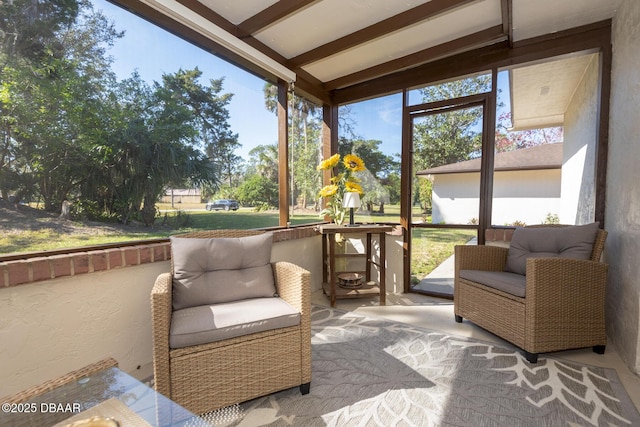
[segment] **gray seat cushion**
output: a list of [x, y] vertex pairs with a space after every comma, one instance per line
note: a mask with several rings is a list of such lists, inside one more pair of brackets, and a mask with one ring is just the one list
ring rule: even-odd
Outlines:
[[265, 331], [298, 325], [300, 321], [300, 313], [285, 301], [279, 298], [257, 298], [221, 304], [208, 305], [188, 308], [174, 311], [172, 316], [169, 341], [171, 348], [179, 348], [208, 343]]
[[520, 274], [508, 272], [498, 271], [465, 270], [461, 270], [459, 274], [461, 278], [474, 282], [479, 283], [498, 290], [520, 297], [525, 297], [526, 285], [526, 277]]
[[508, 253], [505, 271], [520, 274], [526, 274], [526, 258], [542, 258], [551, 257], [581, 259], [590, 259], [595, 239], [600, 225], [596, 222], [588, 225], [560, 227], [530, 227], [518, 228], [514, 231]]
[[189, 238], [171, 237], [171, 243], [173, 270], [173, 297], [172, 301], [174, 310], [253, 298], [272, 297], [276, 294], [273, 273], [271, 265], [272, 233], [265, 233], [259, 235], [236, 238]]

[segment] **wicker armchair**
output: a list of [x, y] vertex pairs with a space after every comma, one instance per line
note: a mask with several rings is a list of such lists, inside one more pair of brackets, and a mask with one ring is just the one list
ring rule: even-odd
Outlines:
[[[303, 394], [308, 394], [311, 378], [310, 289], [310, 272], [290, 263], [276, 262], [271, 264], [278, 295], [301, 314], [299, 325], [265, 331], [183, 348], [170, 348], [170, 331], [172, 316], [172, 290], [174, 262], [172, 260], [172, 273], [162, 273], [156, 280], [151, 296], [153, 340], [153, 358], [156, 390], [197, 414], [203, 413], [285, 389], [298, 386]], [[215, 230], [181, 235], [177, 237], [196, 238], [241, 237], [263, 234], [263, 231], [241, 230]]]
[[456, 246], [455, 251], [455, 276], [454, 303], [455, 321], [460, 322], [465, 318], [522, 349], [527, 360], [536, 364], [539, 353], [551, 352], [592, 346], [595, 353], [603, 354], [606, 346], [605, 317], [605, 293], [607, 266], [601, 259], [607, 232], [601, 229], [597, 232], [590, 259], [546, 258], [526, 258], [526, 294], [521, 297], [460, 277], [460, 272], [464, 270], [478, 270], [490, 272], [503, 272], [507, 262], [508, 248], [493, 246]]

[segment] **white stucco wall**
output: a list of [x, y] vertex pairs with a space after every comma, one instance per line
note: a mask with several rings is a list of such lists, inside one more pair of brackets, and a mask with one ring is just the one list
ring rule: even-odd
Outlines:
[[[543, 223], [548, 214], [559, 214], [561, 189], [560, 185], [561, 175], [560, 169], [524, 171], [499, 171], [494, 174], [494, 193], [492, 209], [492, 224], [497, 225], [511, 224], [515, 221], [521, 221], [527, 224], [536, 224]], [[434, 176], [432, 223], [467, 224], [473, 218], [478, 218], [479, 206], [479, 191], [480, 173], [467, 173], [463, 174], [446, 174]]]
[[[109, 356], [115, 357], [123, 371], [132, 372], [139, 366], [147, 366], [152, 363], [151, 317], [149, 297], [154, 281], [159, 274], [170, 270], [170, 262], [166, 261], [38, 282], [0, 289], [0, 305], [2, 312], [0, 319], [0, 397], [13, 393]], [[321, 236], [278, 242], [273, 245], [272, 261], [285, 260], [299, 265], [311, 272], [312, 291], [320, 291], [322, 275]], [[402, 290], [402, 236], [387, 236], [387, 288], [390, 292]]]
[[169, 262], [158, 262], [102, 272], [86, 274], [0, 289], [0, 305], [2, 312], [0, 323], [0, 397], [57, 376], [109, 356], [115, 357], [125, 371], [134, 371], [137, 366], [149, 363], [152, 357], [149, 296], [156, 276], [162, 272], [169, 271]]
[[607, 328], [609, 338], [613, 341], [621, 356], [635, 373], [640, 373], [640, 261], [640, 183], [639, 175], [640, 155], [640, 0], [623, 0], [613, 20], [613, 39], [612, 88], [611, 94], [605, 226], [609, 233], [605, 251], [606, 258], [610, 264], [607, 297]]
[[450, 174], [434, 175], [432, 198], [432, 223], [436, 224], [440, 223], [455, 224], [469, 224], [473, 219], [478, 220], [479, 210], [480, 173], [461, 173], [459, 174]]
[[[33, 283], [0, 289], [0, 306], [2, 310], [0, 323], [0, 397], [60, 375], [108, 356], [114, 357], [124, 371], [133, 372], [137, 367], [149, 364], [152, 360], [150, 293], [156, 277], [170, 269], [170, 262], [166, 261]], [[321, 271], [321, 239], [316, 237], [274, 243], [272, 261], [287, 260], [308, 269], [312, 275], [312, 290], [320, 289]]]
[[595, 216], [595, 164], [597, 129], [599, 62], [598, 56], [594, 55], [591, 62], [575, 92], [565, 114], [563, 154], [563, 162], [560, 219], [560, 223], [571, 224], [585, 224], [593, 221]]

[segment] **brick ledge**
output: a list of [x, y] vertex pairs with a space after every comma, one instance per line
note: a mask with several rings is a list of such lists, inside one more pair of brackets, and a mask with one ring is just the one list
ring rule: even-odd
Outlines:
[[[166, 261], [171, 259], [171, 249], [170, 240], [165, 242], [135, 245], [73, 253], [0, 262], [0, 287], [10, 287], [63, 277], [67, 277], [150, 263]], [[274, 230], [274, 242], [293, 240], [315, 236], [317, 233], [313, 227], [301, 227], [292, 229]]]
[[509, 227], [492, 227], [485, 230], [485, 242], [502, 243], [509, 243], [513, 235], [515, 228]]

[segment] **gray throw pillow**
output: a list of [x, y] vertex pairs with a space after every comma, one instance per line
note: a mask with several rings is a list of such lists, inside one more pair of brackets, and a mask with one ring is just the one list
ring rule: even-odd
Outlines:
[[527, 258], [557, 257], [561, 258], [590, 259], [594, 242], [599, 228], [599, 223], [586, 224], [588, 225], [560, 227], [531, 227], [517, 228], [512, 237], [509, 249], [505, 271], [526, 275], [526, 262]]
[[171, 243], [173, 270], [173, 309], [179, 309], [203, 305], [215, 304], [252, 298], [273, 297], [276, 292], [271, 264], [272, 232], [258, 235], [236, 238], [189, 238], [171, 237]]

